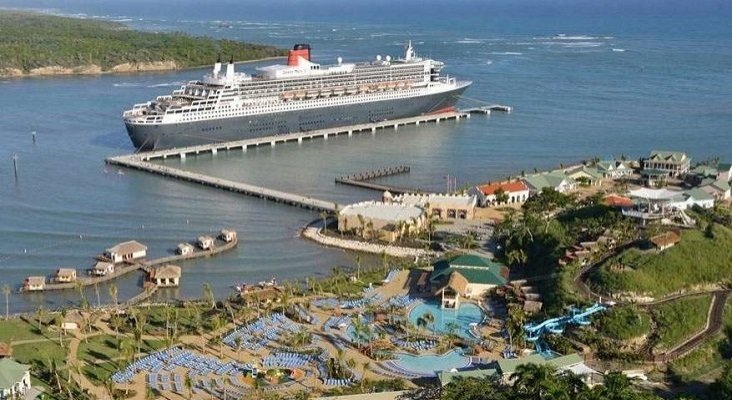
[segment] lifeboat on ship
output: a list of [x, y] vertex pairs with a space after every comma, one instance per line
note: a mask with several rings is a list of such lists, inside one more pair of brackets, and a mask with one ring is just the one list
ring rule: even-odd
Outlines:
[[386, 89], [387, 85], [388, 84], [382, 83], [377, 85], [376, 85], [377, 90], [382, 91]]
[[302, 99], [306, 97], [306, 91], [299, 91], [295, 93], [295, 98], [300, 99]]
[[356, 87], [347, 87], [345, 90], [346, 94], [354, 94], [358, 92], [360, 90]]
[[333, 91], [333, 95], [336, 96], [341, 96], [345, 93], [345, 89], [341, 87], [337, 88], [336, 87]]
[[311, 90], [306, 92], [306, 97], [310, 99], [318, 97], [319, 93], [319, 91], [317, 90]]
[[295, 96], [296, 95], [292, 92], [284, 92], [281, 97], [282, 97], [283, 100], [288, 101], [292, 100]]
[[330, 89], [324, 89], [320, 91], [320, 96], [323, 97], [329, 97], [332, 95], [333, 91]]
[[359, 92], [361, 93], [365, 93], [370, 91], [370, 87], [368, 85], [364, 85], [359, 87]]
[[392, 90], [396, 88], [398, 84], [396, 83], [398, 82], [389, 82], [387, 85], [387, 89]]

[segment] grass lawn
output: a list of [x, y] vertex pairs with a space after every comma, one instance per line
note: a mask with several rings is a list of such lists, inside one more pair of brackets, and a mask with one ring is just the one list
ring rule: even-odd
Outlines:
[[[728, 281], [732, 276], [732, 229], [715, 224], [713, 231], [714, 237], [709, 239], [699, 230], [683, 231], [681, 243], [660, 253], [653, 251], [644, 251], [633, 248], [625, 251], [621, 254], [608, 260], [592, 278], [598, 287], [608, 293], [628, 292], [661, 296], [700, 284]], [[616, 272], [610, 270], [611, 265], [623, 265], [627, 270]]]
[[696, 332], [702, 329], [705, 325], [711, 300], [711, 294], [706, 294], [697, 296], [687, 297], [662, 304], [653, 308], [652, 313], [657, 328], [656, 333], [657, 335], [656, 350], [664, 350], [672, 348]]
[[100, 386], [104, 385], [104, 383], [117, 369], [116, 363], [111, 362], [107, 362], [99, 364], [91, 365], [85, 365], [82, 369], [83, 374], [93, 383]]
[[[78, 358], [88, 363], [93, 363], [101, 360], [106, 361], [111, 361], [120, 356], [117, 350], [117, 341], [113, 335], [100, 335], [89, 338], [88, 343], [82, 341], [79, 346], [78, 353]], [[165, 345], [162, 340], [143, 340], [141, 351], [145, 353], [151, 352], [161, 348]]]
[[67, 354], [68, 340], [64, 341], [66, 347], [63, 348], [56, 342], [48, 340], [43, 342], [23, 344], [13, 346], [13, 357], [20, 363], [34, 365], [33, 361], [47, 364], [49, 359], [55, 360], [59, 367], [64, 367]]
[[673, 378], [681, 382], [690, 382], [695, 380], [699, 377], [719, 368], [723, 365], [723, 358], [721, 352], [725, 345], [725, 340], [719, 337], [708, 341], [685, 356], [672, 362], [669, 366]]
[[604, 335], [610, 338], [620, 340], [627, 340], [639, 337], [650, 333], [651, 327], [651, 319], [649, 313], [633, 305], [622, 305], [611, 308], [608, 312], [600, 314], [600, 320], [597, 325], [600, 332]]
[[[41, 339], [46, 339], [45, 335], [52, 336], [43, 326], [41, 332], [38, 332], [37, 325], [29, 323], [19, 318], [11, 318], [13, 319], [0, 321], [0, 342], [19, 341]], [[57, 334], [53, 334], [54, 335], [59, 336]]]

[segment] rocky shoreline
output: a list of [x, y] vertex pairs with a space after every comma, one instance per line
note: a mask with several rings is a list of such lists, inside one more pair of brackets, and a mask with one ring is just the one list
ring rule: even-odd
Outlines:
[[308, 225], [301, 231], [301, 236], [305, 238], [316, 242], [327, 247], [335, 247], [347, 250], [357, 251], [376, 254], [380, 254], [384, 253], [392, 257], [405, 258], [420, 259], [428, 256], [434, 258], [440, 254], [433, 251], [426, 251], [422, 249], [377, 244], [331, 237], [321, 234], [320, 228], [312, 225]]
[[[27, 71], [17, 68], [0, 68], [0, 78], [18, 78], [37, 77], [60, 76], [83, 75], [99, 75], [103, 74], [157, 72], [202, 68], [206, 66], [182, 67], [175, 61], [153, 61], [151, 62], [136, 62], [119, 64], [112, 67], [108, 70], [103, 70], [99, 65], [91, 64], [72, 67], [54, 66], [50, 66], [35, 68]], [[242, 64], [282, 58], [283, 57], [267, 57], [265, 58], [236, 62], [236, 64]]]

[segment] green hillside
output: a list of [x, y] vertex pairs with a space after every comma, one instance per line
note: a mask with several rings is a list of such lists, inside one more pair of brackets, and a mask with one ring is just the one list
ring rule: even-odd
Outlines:
[[227, 59], [232, 56], [238, 61], [285, 55], [285, 51], [275, 47], [228, 40], [218, 40], [206, 37], [194, 37], [181, 33], [157, 33], [132, 30], [119, 23], [54, 16], [41, 14], [0, 11], [0, 70], [12, 68], [27, 72], [34, 68], [56, 66], [71, 68], [88, 65], [98, 65], [104, 72], [119, 64], [161, 61], [174, 61], [179, 68], [207, 65], [213, 64], [219, 54]]
[[[699, 285], [729, 282], [732, 278], [732, 230], [719, 224], [714, 224], [713, 238], [698, 230], [683, 231], [681, 243], [659, 254], [654, 250], [642, 250], [635, 248], [628, 249], [619, 255], [611, 258], [604, 263], [592, 279], [597, 288], [606, 293], [632, 292], [638, 294], [647, 294], [659, 297], [684, 289], [689, 289]], [[621, 270], [610, 268], [614, 266], [622, 266]]]

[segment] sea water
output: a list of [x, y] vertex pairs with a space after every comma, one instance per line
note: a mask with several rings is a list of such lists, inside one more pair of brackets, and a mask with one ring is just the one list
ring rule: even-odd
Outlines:
[[[69, 1], [0, 1], [0, 6], [33, 8], [61, 14], [120, 21], [136, 29], [176, 31], [290, 47], [293, 43], [311, 43], [314, 60], [323, 64], [374, 59], [377, 55], [399, 57], [407, 40], [412, 40], [418, 54], [446, 62], [445, 74], [474, 82], [459, 104], [465, 108], [484, 102], [514, 106], [513, 114], [473, 115], [471, 119], [358, 135], [238, 152], [165, 161], [174, 166], [340, 202], [377, 198], [380, 194], [333, 183], [336, 176], [398, 164], [411, 165], [411, 173], [384, 179], [393, 184], [436, 190], [445, 188], [445, 175], [455, 176], [460, 187], [595, 157], [621, 156], [637, 158], [656, 148], [687, 151], [696, 161], [715, 156], [732, 161], [732, 36], [730, 3], [719, 1], [684, 2], [486, 1], [304, 1], [244, 2], [229, 0], [202, 3], [185, 0], [174, 2], [73, 0]], [[203, 282], [211, 283], [219, 297], [230, 293], [233, 283], [324, 275], [337, 265], [354, 266], [354, 255], [337, 249], [328, 249], [298, 238], [298, 229], [318, 216], [313, 212], [105, 165], [104, 157], [133, 152], [120, 117], [123, 109], [166, 93], [188, 80], [200, 78], [205, 69], [160, 73], [0, 80], [0, 282], [17, 286], [26, 275], [48, 275], [61, 265], [88, 269], [94, 256], [115, 243], [133, 238], [147, 244], [153, 257], [165, 255], [178, 243], [228, 226], [239, 231], [241, 242], [236, 251], [213, 258], [183, 263], [184, 273], [180, 289], [163, 291], [162, 297], [185, 298], [200, 296]], [[64, 293], [12, 295], [11, 310], [28, 311], [42, 305], [51, 309], [76, 304], [80, 296], [73, 291]], [[122, 299], [139, 292], [141, 275], [133, 273], [118, 282]], [[264, 62], [237, 66], [250, 74]], [[11, 155], [17, 154], [18, 178], [14, 177]], [[101, 302], [107, 301], [107, 286], [101, 286]], [[96, 304], [96, 294], [89, 288], [87, 297]]]

